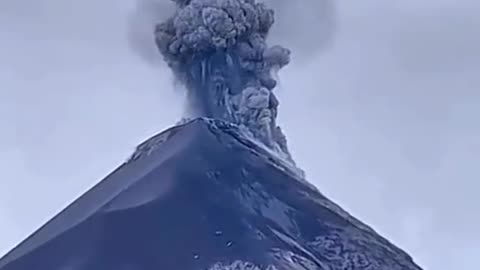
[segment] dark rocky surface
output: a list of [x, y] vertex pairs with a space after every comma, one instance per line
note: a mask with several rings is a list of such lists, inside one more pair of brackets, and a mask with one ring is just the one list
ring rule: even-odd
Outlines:
[[221, 121], [200, 118], [168, 130], [144, 142], [129, 160], [0, 260], [0, 270], [124, 270], [255, 269], [401, 270], [420, 269], [408, 255], [330, 201], [304, 180], [301, 173], [273, 153], [248, 139], [234, 126]]

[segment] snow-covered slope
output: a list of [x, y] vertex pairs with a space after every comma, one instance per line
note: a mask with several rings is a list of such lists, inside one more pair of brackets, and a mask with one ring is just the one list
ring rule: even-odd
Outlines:
[[28, 270], [33, 269], [56, 270], [73, 269], [78, 270], [131, 269], [146, 270], [171, 269], [301, 269], [343, 270], [380, 269], [397, 270], [420, 269], [407, 254], [393, 245], [370, 228], [354, 218], [326, 198], [304, 180], [302, 174], [263, 147], [248, 138], [234, 125], [218, 120], [200, 118], [167, 130], [140, 145], [132, 157], [105, 179], [0, 260], [0, 270]]

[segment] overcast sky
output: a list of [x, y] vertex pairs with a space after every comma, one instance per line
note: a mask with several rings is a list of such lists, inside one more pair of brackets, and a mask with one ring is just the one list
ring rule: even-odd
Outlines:
[[[480, 199], [477, 195], [480, 190], [480, 31], [480, 2], [476, 0], [409, 0], [395, 1], [367, 0], [359, 1], [335, 0], [336, 5], [323, 1], [304, 1], [301, 5], [283, 0], [278, 0], [279, 24], [290, 29], [276, 28], [271, 41], [280, 41], [294, 49], [295, 62], [282, 72], [280, 88], [276, 90], [280, 98], [280, 120], [287, 134], [294, 157], [307, 173], [308, 179], [324, 193], [407, 251], [426, 269], [451, 270], [477, 270], [480, 251]], [[182, 97], [173, 87], [171, 75], [161, 64], [145, 61], [149, 48], [138, 44], [148, 30], [140, 31], [141, 25], [148, 25], [149, 18], [136, 16], [142, 12], [133, 12], [135, 1], [99, 0], [0, 0], [0, 152], [0, 254], [4, 253], [112, 170], [127, 157], [139, 142], [173, 124], [181, 115]]]

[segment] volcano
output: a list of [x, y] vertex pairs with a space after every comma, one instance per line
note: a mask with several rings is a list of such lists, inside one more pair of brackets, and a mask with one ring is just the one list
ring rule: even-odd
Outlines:
[[304, 180], [302, 174], [269, 149], [245, 136], [237, 126], [221, 120], [199, 118], [170, 129], [145, 141], [126, 162], [0, 260], [0, 270], [103, 270], [107, 269], [128, 270], [253, 269], [358, 270], [394, 270], [421, 269], [413, 262], [411, 257], [322, 195], [317, 189]]
[[253, 0], [174, 0], [176, 10], [172, 17], [156, 25], [151, 37], [176, 78], [187, 90], [188, 112], [184, 121], [141, 144], [126, 162], [0, 260], [0, 270], [229, 270], [420, 270], [411, 257], [322, 195], [317, 189], [306, 181], [303, 171], [297, 167], [287, 145], [286, 137], [277, 122], [279, 102], [273, 92], [277, 84], [276, 73], [290, 62], [290, 50], [279, 46], [268, 46], [267, 38], [274, 21], [274, 11], [261, 2]]

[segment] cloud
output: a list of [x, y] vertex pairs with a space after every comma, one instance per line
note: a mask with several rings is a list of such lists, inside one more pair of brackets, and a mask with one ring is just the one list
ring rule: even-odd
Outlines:
[[[270, 44], [277, 44], [288, 48], [294, 51], [294, 61], [305, 61], [311, 58], [312, 54], [317, 54], [326, 50], [331, 47], [335, 36], [337, 24], [337, 12], [334, 0], [305, 0], [301, 1], [283, 0], [262, 0], [276, 11], [276, 21], [269, 36], [269, 40]], [[137, 0], [134, 8], [129, 16], [128, 31], [128, 35], [130, 44], [135, 53], [145, 61], [153, 65], [163, 65], [162, 60], [154, 43], [153, 31], [156, 24], [163, 21], [172, 15], [175, 9], [173, 1], [167, 0]]]

